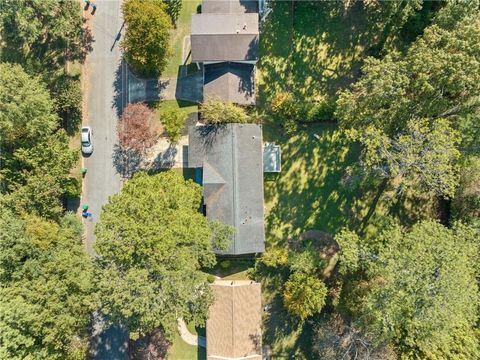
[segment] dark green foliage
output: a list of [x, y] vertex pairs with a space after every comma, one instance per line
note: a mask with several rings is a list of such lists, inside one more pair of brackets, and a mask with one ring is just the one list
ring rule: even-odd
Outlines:
[[[360, 322], [368, 332], [372, 330], [378, 341], [386, 341], [394, 345], [400, 357], [407, 359], [428, 358], [454, 359], [461, 358], [470, 359], [477, 358], [480, 354], [479, 339], [475, 329], [475, 323], [478, 316], [478, 308], [479, 294], [476, 280], [479, 249], [478, 234], [474, 229], [458, 224], [449, 229], [433, 221], [426, 221], [415, 224], [410, 231], [406, 231], [397, 226], [386, 229], [376, 238], [362, 240], [366, 247], [358, 259], [367, 270], [369, 285], [366, 291], [354, 293], [345, 296], [358, 297], [360, 312]], [[354, 263], [354, 252], [349, 263]]]
[[0, 277], [2, 285], [0, 289], [0, 357], [6, 359], [84, 359], [89, 344], [84, 330], [89, 322], [94, 303], [92, 296], [92, 268], [89, 260], [84, 252], [81, 240], [82, 232], [81, 225], [75, 215], [67, 215], [57, 224], [32, 216], [21, 219], [4, 208], [0, 208]]
[[170, 54], [170, 31], [172, 27], [172, 23], [169, 16], [166, 12], [164, 3], [160, 1], [136, 0], [128, 0], [123, 3], [123, 11], [126, 28], [125, 32], [125, 36], [121, 44], [124, 51], [124, 55], [128, 63], [134, 71], [146, 76], [157, 75], [163, 71], [167, 63], [168, 57]]
[[8, 192], [3, 198], [3, 202], [20, 213], [26, 211], [47, 218], [58, 218], [63, 210], [60, 203], [60, 198], [66, 191], [66, 186], [68, 186], [69, 172], [78, 159], [78, 152], [68, 149], [68, 138], [62, 130], [54, 134], [40, 139], [38, 143], [29, 148], [20, 148], [15, 150], [11, 156], [6, 159], [1, 173], [4, 177], [4, 184]]
[[0, 0], [0, 26], [2, 41], [1, 61], [21, 62], [28, 71], [45, 74], [45, 80], [49, 79], [48, 73], [53, 70], [64, 65], [67, 60], [83, 60], [90, 49], [91, 35], [83, 26], [81, 7], [75, 1], [61, 0]]
[[65, 189], [64, 193], [67, 198], [79, 198], [81, 194], [81, 187], [82, 185], [80, 180], [76, 178], [73, 177], [67, 178], [64, 183], [64, 189]]
[[0, 66], [0, 102], [0, 130], [2, 134], [3, 148], [11, 148], [21, 144], [38, 141], [38, 139], [51, 133], [58, 125], [58, 118], [54, 112], [55, 104], [45, 86], [38, 78], [29, 76], [20, 65], [8, 63], [1, 63]]
[[166, 5], [166, 10], [167, 12], [171, 18], [173, 23], [176, 24], [178, 18], [180, 14], [180, 12], [182, 8], [182, 0], [163, 0]]
[[112, 321], [124, 324], [132, 334], [145, 334], [160, 326], [164, 329], [167, 337], [171, 337], [176, 328], [176, 317], [182, 317], [187, 321], [192, 320], [198, 324], [204, 322], [211, 299], [211, 295], [204, 273], [200, 272], [201, 267], [212, 267], [216, 261], [212, 245], [212, 231], [206, 218], [198, 211], [202, 196], [201, 188], [190, 180], [186, 181], [172, 170], [151, 176], [144, 173], [138, 173], [129, 181], [125, 183], [120, 193], [112, 196], [104, 207], [98, 224], [95, 229], [96, 239], [95, 248], [101, 258], [98, 269], [98, 287], [102, 305], [101, 309]]
[[452, 202], [452, 214], [454, 219], [463, 221], [469, 223], [476, 223], [480, 226], [480, 158], [476, 157], [471, 157], [465, 161], [460, 172], [460, 183]]
[[342, 93], [338, 101], [336, 115], [344, 127], [351, 127], [359, 129], [372, 125], [390, 135], [401, 132], [406, 126], [409, 120], [419, 118], [447, 118], [455, 125], [459, 117], [476, 112], [479, 107], [476, 97], [480, 90], [480, 16], [472, 18], [466, 18], [450, 31], [435, 24], [426, 29], [423, 36], [410, 47], [406, 55], [389, 55], [380, 60], [368, 57], [363, 68], [363, 77], [348, 90]]
[[55, 100], [57, 112], [61, 119], [63, 127], [70, 136], [76, 133], [79, 129], [82, 119], [82, 94], [80, 80], [75, 77], [70, 77], [65, 75], [59, 77], [53, 85], [52, 95]]

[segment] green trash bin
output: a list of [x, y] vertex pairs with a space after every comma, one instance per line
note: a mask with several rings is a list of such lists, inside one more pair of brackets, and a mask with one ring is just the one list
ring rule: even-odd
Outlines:
[[85, 204], [85, 205], [82, 206], [83, 210], [83, 211], [87, 211], [89, 208], [89, 206]]

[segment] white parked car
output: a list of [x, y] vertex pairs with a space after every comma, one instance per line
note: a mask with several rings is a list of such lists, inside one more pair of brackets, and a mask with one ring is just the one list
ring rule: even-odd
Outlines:
[[86, 126], [87, 127], [82, 127], [81, 134], [81, 147], [82, 153], [87, 154], [87, 155], [92, 154], [93, 150], [92, 139], [92, 131], [90, 127]]

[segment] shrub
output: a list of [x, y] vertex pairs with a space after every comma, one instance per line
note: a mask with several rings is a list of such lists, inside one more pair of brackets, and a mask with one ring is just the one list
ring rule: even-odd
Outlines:
[[318, 102], [314, 102], [297, 98], [291, 93], [279, 92], [274, 97], [271, 104], [271, 110], [274, 117], [277, 122], [282, 124], [287, 132], [294, 132], [297, 128], [297, 124], [303, 122], [307, 122], [328, 121], [333, 119], [334, 114], [336, 107], [336, 102], [334, 98], [329, 97]]
[[178, 109], [169, 109], [162, 112], [160, 118], [162, 124], [169, 138], [172, 143], [177, 143], [181, 137], [185, 124], [186, 118], [185, 114]]
[[222, 261], [221, 261], [219, 265], [220, 265], [221, 268], [225, 270], [229, 268], [231, 264], [229, 260], [224, 260]]
[[213, 283], [215, 281], [216, 277], [214, 275], [210, 274], [208, 274], [207, 277], [207, 282], [209, 283]]
[[264, 252], [261, 258], [261, 262], [267, 266], [274, 267], [280, 266], [284, 266], [288, 265], [288, 251], [286, 248], [276, 247], [271, 247], [273, 248], [269, 248], [265, 253]]
[[330, 121], [334, 118], [334, 114], [336, 109], [336, 103], [335, 98], [330, 97], [319, 102], [312, 103], [308, 106], [308, 110], [306, 116], [306, 120], [310, 122], [323, 121]]
[[308, 317], [320, 311], [325, 304], [325, 300], [327, 293], [327, 289], [324, 283], [316, 277], [301, 273], [293, 273], [285, 284], [283, 295], [284, 304], [286, 308], [290, 313], [299, 317], [302, 321]]
[[226, 103], [218, 99], [214, 98], [210, 98], [205, 101], [202, 105], [201, 110], [201, 117], [203, 121], [207, 124], [215, 124], [238, 123], [248, 123], [252, 120], [250, 116], [246, 113], [245, 109], [236, 105], [232, 103]]
[[52, 93], [55, 101], [57, 112], [63, 121], [63, 126], [69, 135], [71, 135], [78, 131], [82, 118], [82, 94], [80, 80], [77, 78], [73, 78], [65, 75], [59, 77], [54, 86]]
[[69, 178], [65, 180], [64, 187], [64, 193], [67, 198], [76, 198], [80, 197], [81, 193], [81, 183], [78, 179], [73, 177], [69, 177]]

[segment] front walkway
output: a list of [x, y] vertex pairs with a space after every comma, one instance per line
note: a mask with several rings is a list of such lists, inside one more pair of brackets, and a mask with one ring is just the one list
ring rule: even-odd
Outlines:
[[194, 346], [206, 347], [206, 338], [202, 336], [200, 336], [190, 333], [183, 319], [179, 318], [178, 320], [177, 318], [178, 326], [178, 330], [182, 339], [188, 344]]

